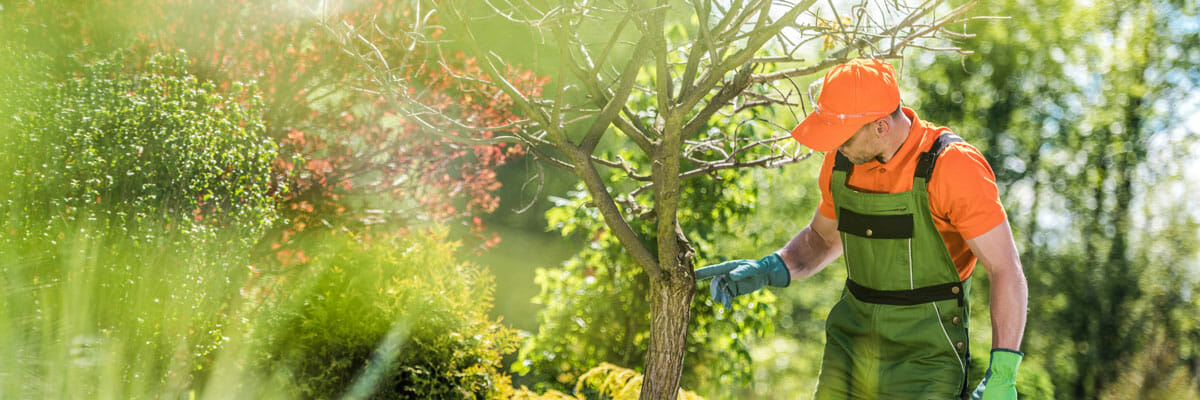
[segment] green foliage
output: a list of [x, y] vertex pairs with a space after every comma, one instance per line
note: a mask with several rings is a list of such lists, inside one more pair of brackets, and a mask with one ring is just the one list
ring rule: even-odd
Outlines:
[[[232, 247], [248, 248], [274, 220], [275, 210], [270, 185], [271, 162], [275, 159], [275, 145], [263, 136], [261, 104], [251, 89], [237, 84], [225, 92], [190, 75], [185, 54], [156, 55], [139, 71], [125, 71], [120, 52], [107, 59], [83, 66], [75, 76], [57, 85], [47, 96], [31, 99], [13, 108], [9, 142], [0, 149], [1, 171], [5, 177], [8, 194], [0, 205], [0, 218], [7, 222], [6, 240], [26, 240], [37, 237], [53, 242], [83, 222], [142, 246], [155, 247], [165, 238], [161, 232], [180, 233], [172, 241], [223, 240]], [[236, 234], [217, 237], [222, 230]]]
[[[1176, 106], [1193, 94], [1200, 81], [1194, 67], [1200, 60], [1200, 33], [1179, 27], [1179, 22], [1196, 20], [1196, 5], [1170, 1], [1109, 2], [1078, 4], [1069, 1], [1011, 1], [986, 4], [979, 14], [1014, 16], [1012, 22], [968, 25], [967, 32], [978, 34], [963, 44], [979, 53], [969, 57], [923, 57], [917, 64], [915, 102], [924, 117], [951, 127], [980, 147], [995, 170], [1030, 285], [1030, 312], [1024, 348], [1051, 378], [1056, 396], [1085, 399], [1099, 398], [1114, 384], [1174, 385], [1171, 377], [1135, 362], [1145, 351], [1159, 347], [1158, 334], [1179, 339], [1179, 351], [1160, 365], [1191, 364], [1200, 357], [1195, 298], [1189, 293], [1197, 283], [1198, 217], [1184, 194], [1196, 183], [1187, 181], [1187, 170], [1194, 168], [1198, 132], [1185, 126], [1191, 109]], [[979, 291], [987, 294], [988, 284], [985, 274], [977, 274]], [[1130, 393], [1127, 386], [1112, 393]], [[1124, 398], [1141, 398], [1146, 392]]]
[[445, 230], [433, 230], [417, 234], [386, 234], [369, 238], [336, 232], [315, 240], [310, 261], [297, 276], [287, 280], [275, 309], [269, 312], [261, 332], [261, 367], [272, 374], [289, 397], [312, 398], [338, 398], [346, 394], [352, 398], [482, 398], [499, 396], [508, 385], [508, 377], [501, 373], [500, 356], [516, 349], [516, 333], [486, 316], [491, 305], [492, 278], [485, 269], [454, 259], [458, 243], [448, 241]]
[[[574, 395], [568, 395], [556, 390], [549, 390], [542, 394], [531, 391], [525, 388], [514, 390], [509, 398], [515, 400], [584, 400], [588, 399], [605, 400], [627, 400], [640, 398], [643, 376], [635, 371], [608, 363], [602, 363], [578, 377], [574, 387]], [[680, 400], [702, 400], [703, 398], [690, 391], [680, 390], [677, 397]]]
[[106, 237], [106, 229], [77, 225], [72, 235], [49, 246], [0, 244], [0, 286], [4, 294], [0, 302], [0, 323], [6, 327], [0, 334], [0, 358], [11, 361], [0, 365], [0, 398], [138, 398], [181, 395], [206, 378], [218, 354], [238, 328], [239, 320], [233, 317], [240, 301], [239, 289], [249, 278], [248, 257], [209, 243], [162, 244], [160, 249], [149, 249]]
[[1052, 376], [1042, 367], [1043, 363], [1039, 362], [1031, 357], [1026, 357], [1026, 359], [1019, 368], [1017, 379], [1017, 385], [1018, 397], [1022, 399], [1036, 400], [1045, 399], [1055, 399], [1054, 393], [1055, 386], [1052, 380]]
[[1147, 350], [1131, 356], [1126, 369], [1115, 381], [1107, 385], [1100, 397], [1107, 400], [1130, 399], [1163, 400], [1200, 400], [1200, 390], [1196, 388], [1195, 374], [1188, 366], [1180, 363], [1178, 359], [1178, 341], [1160, 334], [1152, 340], [1154, 344]]
[[[627, 400], [636, 399], [640, 396], [643, 377], [635, 371], [607, 363], [603, 363], [581, 375], [575, 387], [575, 392], [580, 394], [580, 398], [603, 400], [607, 399], [620, 400]], [[678, 400], [702, 400], [695, 393], [685, 390], [681, 390], [678, 395]]]
[[7, 110], [1, 127], [7, 142], [0, 150], [0, 180], [5, 197], [0, 205], [0, 323], [0, 360], [0, 398], [110, 398], [179, 397], [207, 378], [217, 354], [238, 329], [239, 288], [250, 276], [247, 248], [274, 218], [274, 203], [265, 182], [274, 156], [273, 146], [262, 138], [258, 105], [251, 97], [236, 101], [188, 74], [183, 55], [159, 56], [143, 72], [123, 71], [119, 56], [82, 67], [79, 74], [58, 84], [51, 80], [51, 58], [5, 46], [3, 51], [13, 74], [0, 79], [0, 87], [29, 96], [4, 96], [0, 108]]

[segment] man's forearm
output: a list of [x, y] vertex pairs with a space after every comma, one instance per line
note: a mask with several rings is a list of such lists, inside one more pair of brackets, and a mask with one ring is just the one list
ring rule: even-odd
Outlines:
[[993, 348], [1001, 348], [1019, 351], [1026, 320], [1028, 297], [1028, 288], [1019, 256], [1007, 220], [987, 232], [967, 241], [968, 246], [987, 270], [991, 284], [990, 299], [990, 309], [992, 321], [992, 338]]
[[840, 238], [824, 238], [810, 225], [796, 235], [785, 247], [778, 252], [787, 265], [792, 279], [802, 279], [817, 273], [841, 254], [841, 245]]
[[990, 306], [992, 325], [992, 340], [993, 348], [1001, 348], [1019, 351], [1027, 316], [1028, 289], [1026, 280], [1019, 265], [1017, 268], [1008, 268], [1004, 269], [994, 268], [989, 276], [991, 284], [990, 299]]

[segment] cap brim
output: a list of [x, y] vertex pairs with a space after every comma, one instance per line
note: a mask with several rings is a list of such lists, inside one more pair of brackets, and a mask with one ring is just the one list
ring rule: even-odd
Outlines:
[[826, 119], [822, 113], [812, 112], [804, 120], [791, 131], [791, 136], [803, 145], [816, 151], [827, 152], [838, 148], [847, 140], [864, 124], [871, 122], [872, 118], [840, 119]]

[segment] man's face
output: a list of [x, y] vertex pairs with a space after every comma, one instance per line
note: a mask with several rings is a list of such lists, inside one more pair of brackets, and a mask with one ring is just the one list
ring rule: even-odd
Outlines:
[[863, 126], [850, 138], [839, 147], [838, 151], [855, 165], [864, 164], [878, 157], [880, 153], [880, 148], [882, 141], [875, 133], [875, 128], [879, 121], [874, 121]]

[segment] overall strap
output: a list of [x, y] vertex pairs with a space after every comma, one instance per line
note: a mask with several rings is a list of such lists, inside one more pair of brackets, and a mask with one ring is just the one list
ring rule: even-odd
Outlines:
[[[936, 138], [928, 151], [920, 154], [918, 160], [918, 164], [914, 173], [914, 178], [923, 178], [928, 182], [931, 178], [937, 159], [941, 153], [949, 144], [957, 142], [965, 142], [962, 138], [951, 132], [943, 134]], [[849, 173], [853, 169], [853, 164], [844, 156], [839, 152], [835, 152], [836, 156], [833, 170]]]
[[935, 164], [940, 154], [949, 144], [957, 142], [964, 142], [963, 139], [951, 132], [943, 134], [936, 138], [928, 151], [924, 152], [919, 155], [918, 162], [914, 175], [914, 179], [919, 178], [923, 178], [927, 182], [931, 179]]
[[835, 163], [833, 169], [835, 171], [840, 171], [848, 173], [852, 170], [854, 164], [847, 159], [840, 151], [835, 151]]

